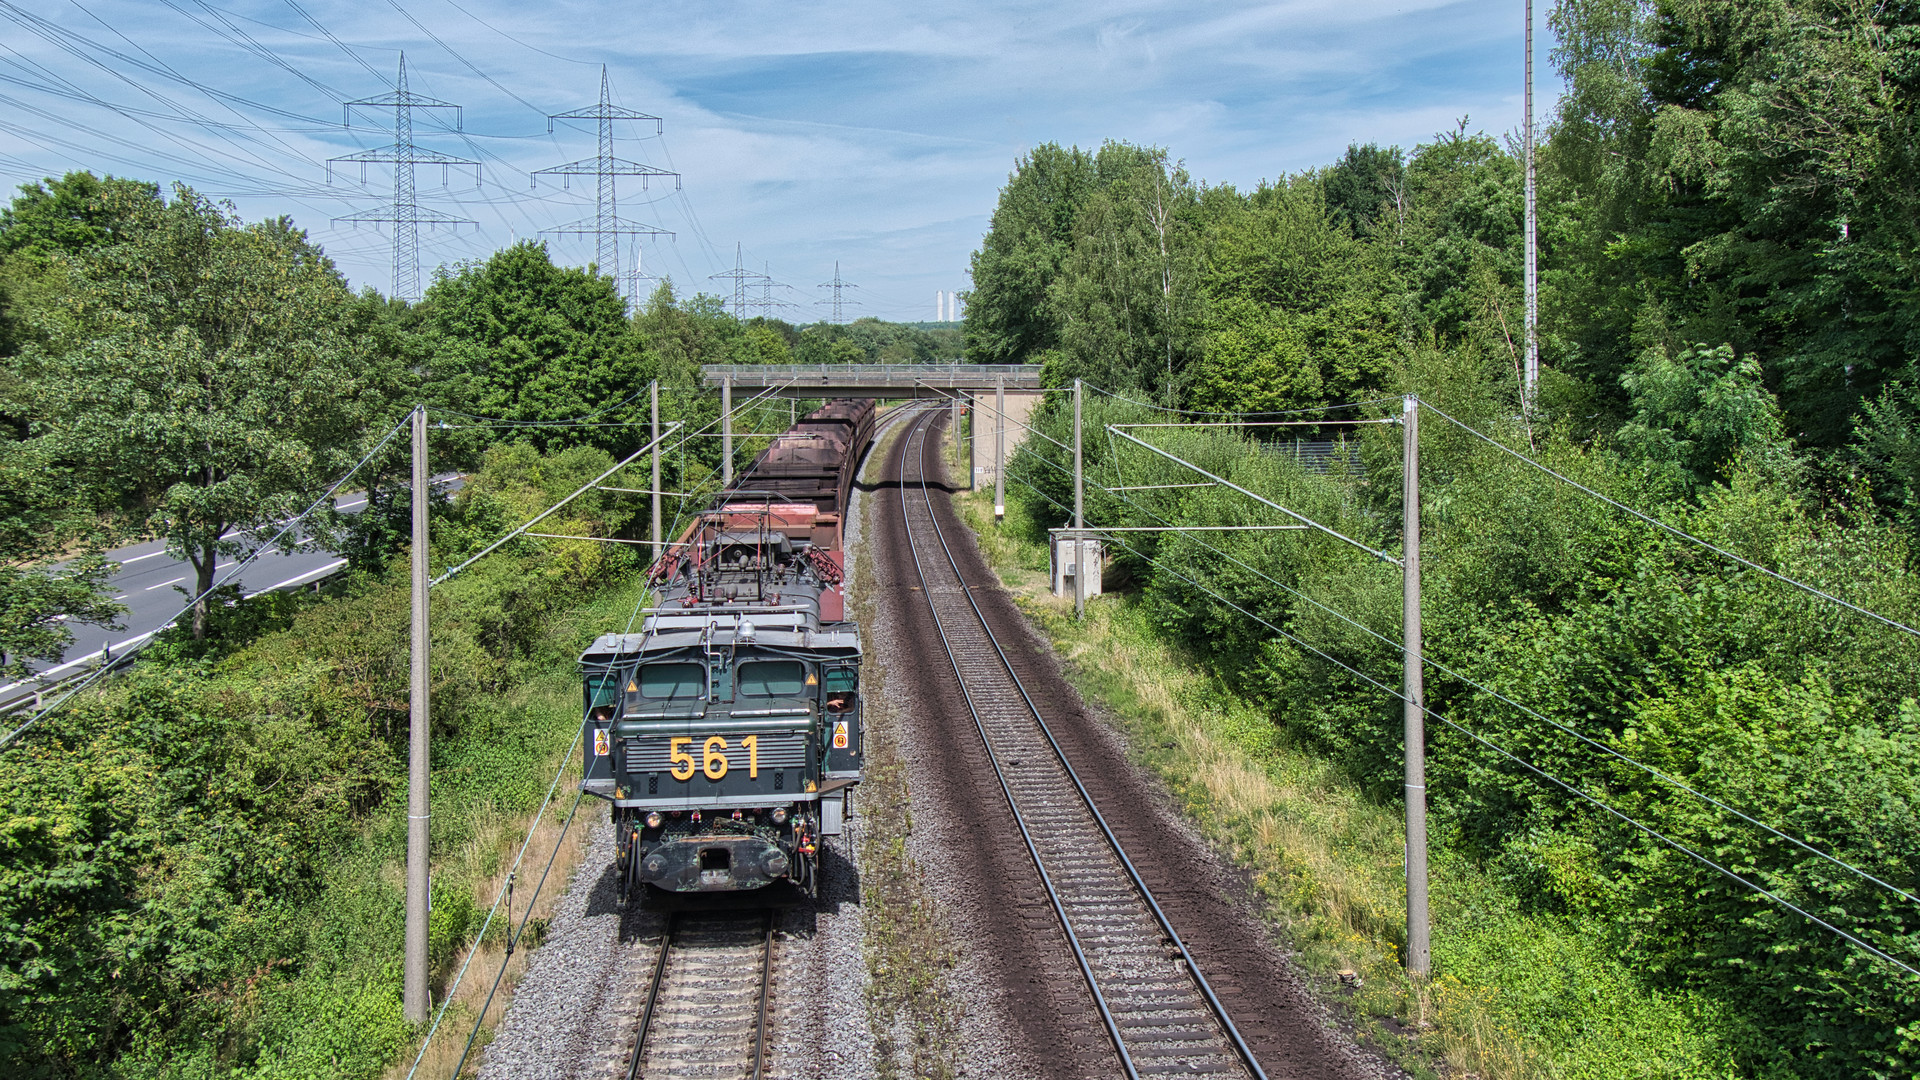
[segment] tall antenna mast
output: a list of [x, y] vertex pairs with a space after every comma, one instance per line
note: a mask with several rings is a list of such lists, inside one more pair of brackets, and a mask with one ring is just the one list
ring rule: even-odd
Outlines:
[[613, 151], [613, 124], [615, 120], [652, 122], [658, 135], [664, 126], [661, 118], [616, 106], [611, 102], [610, 80], [604, 64], [598, 105], [549, 116], [549, 134], [556, 119], [595, 119], [598, 126], [597, 155], [592, 159], [583, 159], [534, 172], [535, 182], [542, 175], [562, 177], [566, 188], [574, 175], [596, 177], [596, 213], [590, 224], [586, 219], [540, 231], [544, 234], [577, 235], [592, 234], [596, 239], [596, 270], [615, 278], [632, 300], [641, 275], [622, 273], [619, 257], [619, 235], [675, 236], [670, 232], [651, 225], [621, 219], [617, 211], [617, 176], [639, 176], [644, 190], [653, 178], [672, 177], [678, 191], [681, 179], [679, 173], [616, 157]]
[[444, 187], [450, 166], [473, 166], [476, 186], [480, 183], [479, 163], [419, 147], [413, 141], [412, 111], [418, 109], [454, 109], [455, 130], [462, 130], [461, 109], [456, 105], [413, 93], [409, 90], [404, 54], [400, 58], [395, 92], [344, 103], [343, 124], [350, 123], [352, 108], [394, 109], [394, 144], [328, 160], [329, 182], [335, 163], [359, 163], [363, 183], [367, 163], [391, 163], [394, 167], [394, 195], [390, 205], [334, 219], [337, 223], [393, 223], [393, 297], [416, 302], [421, 296], [418, 251], [418, 226], [473, 224], [471, 220], [420, 207], [416, 200], [414, 166], [419, 163], [442, 165]]
[[1526, 409], [1531, 410], [1539, 377], [1537, 235], [1535, 133], [1533, 98], [1534, 29], [1532, 0], [1525, 0], [1525, 117], [1524, 140], [1525, 170], [1525, 342], [1524, 395]]

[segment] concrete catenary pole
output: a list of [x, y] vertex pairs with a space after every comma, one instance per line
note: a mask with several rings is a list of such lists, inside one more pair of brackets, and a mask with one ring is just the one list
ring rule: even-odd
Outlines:
[[994, 518], [996, 525], [1004, 518], [1005, 506], [1005, 412], [1004, 389], [1004, 376], [996, 377], [995, 400], [995, 440], [994, 463], [995, 484], [994, 497]]
[[728, 374], [722, 376], [722, 394], [721, 417], [723, 448], [723, 487], [730, 487], [733, 479], [733, 444], [731, 406], [732, 400], [732, 376]]
[[1084, 490], [1082, 436], [1082, 380], [1076, 379], [1074, 383], [1073, 412], [1074, 536], [1073, 540], [1074, 568], [1075, 619], [1083, 618], [1086, 596], [1085, 579], [1086, 575], [1084, 531]]
[[1403, 618], [1404, 738], [1406, 827], [1407, 933], [1406, 968], [1414, 975], [1424, 977], [1430, 972], [1430, 946], [1427, 880], [1426, 812], [1424, 774], [1424, 700], [1421, 652], [1420, 513], [1418, 431], [1418, 398], [1407, 394], [1403, 408]]
[[426, 439], [426, 410], [418, 405], [412, 418], [412, 468], [411, 641], [408, 816], [403, 983], [404, 1015], [412, 1023], [425, 1022], [430, 1010], [428, 980], [429, 892], [429, 668], [428, 477]]
[[657, 560], [662, 552], [661, 526], [662, 522], [660, 428], [659, 399], [659, 382], [655, 380], [650, 383], [650, 396], [651, 438], [653, 442], [653, 450], [651, 456], [651, 528], [650, 535], [652, 556]]
[[1524, 122], [1525, 213], [1525, 328], [1524, 405], [1531, 409], [1539, 378], [1537, 230], [1535, 136], [1533, 97], [1534, 32], [1532, 0], [1526, 0]]

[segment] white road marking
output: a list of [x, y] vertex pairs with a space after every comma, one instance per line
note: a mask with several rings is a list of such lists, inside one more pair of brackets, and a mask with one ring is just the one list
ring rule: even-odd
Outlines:
[[[34, 678], [0, 686], [0, 694], [41, 681], [82, 664], [100, 659], [104, 650], [98, 650], [41, 672]], [[339, 559], [261, 590], [246, 594], [249, 599], [268, 592], [287, 587], [322, 575], [348, 563], [348, 559]], [[118, 643], [110, 643], [108, 648], [122, 652], [154, 636], [157, 630], [141, 633]]]
[[152, 591], [156, 589], [180, 583], [184, 581], [185, 577], [179, 577], [167, 582], [165, 582], [152, 586], [148, 587], [143, 591]]
[[130, 558], [113, 560], [124, 565], [160, 556], [166, 553], [164, 549], [148, 554]]
[[255, 592], [246, 594], [247, 598], [252, 598], [261, 594], [283, 588], [323, 574], [347, 564], [349, 560], [345, 559], [341, 559]]
[[[13, 683], [0, 688], [1, 694], [19, 687], [27, 686], [69, 669], [101, 658], [103, 650], [95, 651], [42, 672], [36, 678]], [[156, 631], [149, 631], [117, 643], [110, 643], [109, 648], [123, 651], [153, 636]]]
[[363, 498], [354, 502], [341, 504], [336, 504], [336, 510], [345, 510], [366, 504], [367, 500]]

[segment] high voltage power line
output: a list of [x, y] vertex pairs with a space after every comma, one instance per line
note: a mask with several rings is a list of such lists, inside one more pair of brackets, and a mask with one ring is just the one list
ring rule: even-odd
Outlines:
[[859, 287], [853, 283], [842, 279], [838, 260], [836, 260], [833, 279], [816, 287], [823, 289], [831, 289], [831, 299], [817, 301], [817, 306], [830, 306], [832, 313], [832, 321], [837, 324], [844, 322], [843, 307], [848, 306], [858, 306], [858, 301], [843, 298], [843, 290]]
[[393, 223], [393, 297], [414, 302], [420, 298], [417, 230], [420, 224], [457, 226], [476, 222], [419, 206], [416, 200], [414, 166], [420, 163], [441, 165], [444, 177], [453, 166], [473, 166], [476, 188], [480, 181], [480, 163], [417, 146], [413, 136], [413, 110], [448, 109], [459, 115], [459, 105], [412, 93], [408, 87], [405, 54], [401, 52], [396, 88], [392, 93], [345, 102], [343, 114], [355, 108], [392, 108], [394, 115], [394, 144], [330, 159], [329, 166], [336, 163], [359, 163], [363, 167], [368, 163], [392, 163], [394, 195], [390, 205], [334, 219], [345, 223]]
[[541, 231], [554, 234], [590, 234], [596, 238], [597, 271], [613, 277], [625, 286], [622, 291], [637, 303], [638, 266], [632, 275], [623, 274], [619, 256], [619, 236], [674, 236], [671, 232], [654, 226], [620, 218], [617, 211], [617, 177], [638, 176], [644, 189], [652, 179], [672, 177], [677, 190], [680, 186], [680, 173], [616, 157], [613, 151], [613, 121], [618, 120], [652, 122], [657, 135], [664, 129], [662, 118], [612, 105], [609, 75], [603, 64], [598, 105], [548, 115], [549, 132], [555, 119], [594, 119], [597, 123], [597, 156], [592, 159], [582, 159], [536, 171], [533, 176], [560, 176], [566, 184], [574, 176], [593, 176], [596, 182], [596, 211], [591, 223], [584, 220]]

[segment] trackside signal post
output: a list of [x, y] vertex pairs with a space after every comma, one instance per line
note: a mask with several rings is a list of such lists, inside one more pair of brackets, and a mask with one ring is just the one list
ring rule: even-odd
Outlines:
[[651, 529], [650, 536], [652, 557], [658, 559], [661, 553], [661, 472], [660, 433], [658, 380], [653, 380], [650, 385], [651, 438], [653, 447], [651, 458]]
[[995, 439], [994, 462], [995, 485], [994, 502], [994, 519], [996, 526], [1003, 519], [1005, 507], [1005, 484], [1004, 480], [1005, 462], [1005, 377], [997, 377], [995, 388]]
[[732, 407], [732, 379], [729, 374], [723, 378], [721, 393], [722, 456], [723, 486], [731, 486], [733, 478], [733, 460]]
[[426, 410], [422, 404], [415, 409], [412, 419], [412, 480], [411, 631], [408, 820], [403, 987], [404, 1015], [412, 1023], [426, 1022], [430, 1008], [427, 974], [429, 920], [429, 758], [428, 509], [428, 478], [426, 444]]
[[1418, 397], [1407, 394], [1403, 406], [1403, 693], [1406, 831], [1407, 917], [1406, 969], [1424, 978], [1430, 971], [1430, 935], [1427, 890], [1427, 859], [1424, 769], [1424, 702], [1421, 654], [1420, 517], [1418, 430]]

